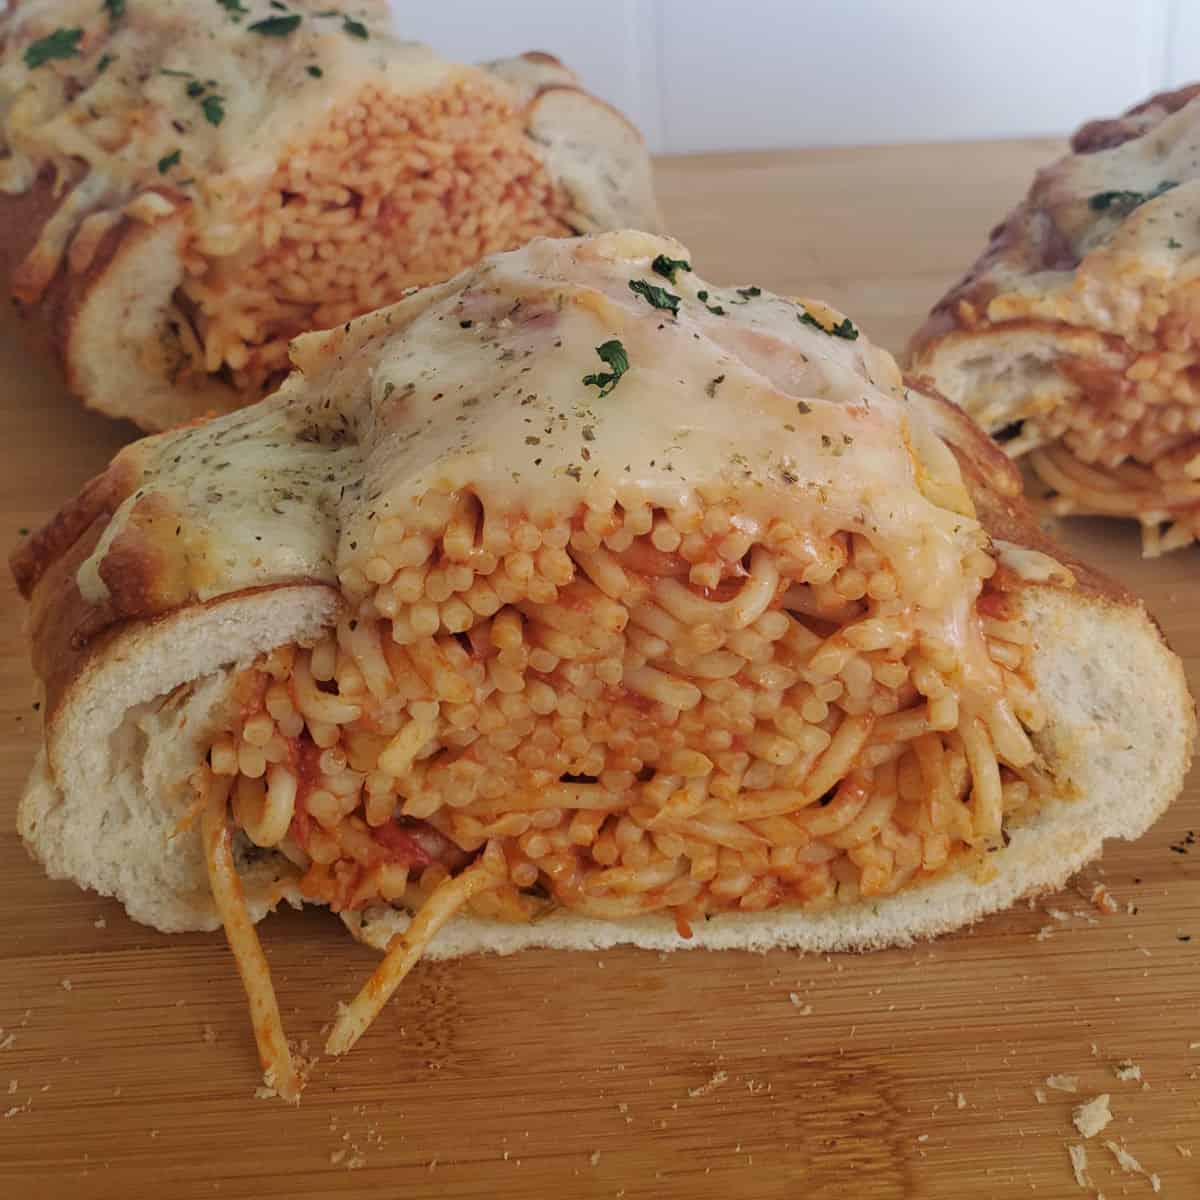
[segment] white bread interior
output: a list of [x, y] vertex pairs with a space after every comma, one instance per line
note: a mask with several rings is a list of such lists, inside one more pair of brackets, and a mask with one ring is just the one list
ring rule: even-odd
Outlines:
[[[1050, 720], [1033, 741], [1059, 788], [1030, 824], [1011, 827], [1009, 845], [989, 855], [983, 879], [977, 868], [956, 871], [892, 897], [816, 912], [783, 909], [757, 915], [717, 915], [683, 940], [667, 917], [608, 922], [557, 912], [526, 926], [458, 917], [437, 936], [428, 956], [441, 959], [482, 951], [506, 953], [533, 946], [590, 950], [624, 943], [659, 950], [694, 948], [864, 950], [911, 942], [962, 926], [1029, 895], [1053, 889], [1099, 853], [1105, 838], [1137, 838], [1159, 816], [1183, 785], [1195, 732], [1195, 715], [1182, 667], [1143, 610], [1068, 590], [1034, 585], [1021, 591], [1021, 607], [1034, 632], [1033, 682]], [[213, 928], [217, 925], [195, 829], [167, 840], [187, 803], [187, 776], [197, 766], [229, 688], [230, 668], [269, 647], [312, 635], [332, 621], [338, 598], [330, 588], [299, 586], [234, 597], [135, 628], [119, 637], [72, 688], [49, 734], [50, 768], [41, 760], [20, 806], [20, 832], [50, 873], [120, 899], [133, 918], [166, 931]], [[279, 880], [286, 898], [299, 902], [287, 883], [290, 867], [276, 855], [246, 866], [247, 894], [255, 920], [265, 914], [264, 889]], [[388, 908], [346, 921], [363, 940], [381, 949], [409, 918]], [[149, 703], [188, 680], [200, 680], [183, 712], [185, 733]]]
[[176, 377], [187, 358], [182, 339], [195, 337], [185, 318], [174, 309], [174, 294], [184, 275], [177, 244], [184, 230], [181, 216], [138, 228], [123, 239], [105, 269], [92, 279], [63, 331], [63, 367], [71, 390], [86, 399], [86, 405], [110, 417], [128, 419], [145, 429], [165, 429], [237, 407], [240, 398], [215, 376], [190, 376], [186, 386], [176, 385]]
[[[51, 877], [69, 879], [122, 902], [132, 918], [167, 932], [218, 928], [197, 829], [176, 832], [194, 797], [188, 780], [206, 754], [210, 736], [225, 717], [235, 670], [272, 646], [313, 636], [334, 621], [339, 603], [338, 593], [326, 586], [299, 585], [234, 596], [132, 627], [107, 644], [74, 682], [48, 724], [45, 753], [40, 754], [18, 809], [18, 831]], [[241, 864], [247, 901], [256, 920], [268, 912], [265, 889], [291, 872], [280, 855], [257, 855]], [[163, 701], [180, 684], [192, 684], [189, 696]]]
[[1059, 362], [1078, 354], [1117, 371], [1123, 370], [1124, 360], [1099, 337], [1088, 332], [1018, 326], [1010, 329], [989, 329], [979, 335], [967, 331], [950, 334], [916, 356], [911, 364], [912, 373], [929, 379], [942, 394], [959, 406], [990, 434], [1025, 418], [1046, 413], [1064, 403], [1073, 403], [1084, 396], [1079, 385], [1060, 371]]

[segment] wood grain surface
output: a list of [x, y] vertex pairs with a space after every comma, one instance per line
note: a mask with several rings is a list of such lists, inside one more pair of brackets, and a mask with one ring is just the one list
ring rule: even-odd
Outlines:
[[[1164, 1197], [1200, 1197], [1200, 845], [1172, 852], [1200, 822], [1197, 784], [1140, 843], [1116, 845], [1069, 890], [917, 949], [853, 956], [536, 952], [419, 967], [357, 1050], [345, 1060], [318, 1064], [300, 1110], [252, 1098], [259, 1077], [239, 982], [221, 936], [164, 936], [130, 922], [116, 903], [46, 880], [13, 833], [14, 808], [38, 733], [15, 593], [6, 576], [0, 594], [0, 1197], [629, 1197], [1079, 1197], [1068, 1159], [1073, 1104], [1110, 1092], [1114, 1123], [1088, 1146], [1095, 1189], [1110, 1197], [1152, 1195], [1148, 1179], [1122, 1174], [1101, 1140], [1115, 1138], [1160, 1178]], [[827, 298], [895, 350], [1057, 145], [1029, 142], [670, 158], [657, 167], [665, 213], [707, 278]], [[10, 546], [100, 468], [132, 431], [76, 410], [6, 326], [0, 333], [0, 538]], [[327, 913], [278, 914], [263, 927], [289, 1030], [317, 1045], [321, 1027], [374, 964]], [[1200, 687], [1200, 556], [1195, 549], [1155, 563], [1140, 561], [1133, 529], [1076, 521], [1062, 535], [1144, 596]], [[1103, 879], [1121, 912], [1104, 917], [1084, 897]], [[1078, 1076], [1079, 1095], [1038, 1090], [1051, 1073]], [[1140, 1064], [1145, 1082], [1117, 1080], [1113, 1067], [1124, 1058]]]

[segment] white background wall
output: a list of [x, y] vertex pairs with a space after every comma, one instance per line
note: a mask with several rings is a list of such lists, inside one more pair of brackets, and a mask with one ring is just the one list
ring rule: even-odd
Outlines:
[[556, 54], [582, 74], [585, 83], [636, 120], [657, 152], [672, 152], [1062, 134], [1089, 117], [1115, 113], [1156, 90], [1200, 78], [1200, 0], [587, 0], [392, 0], [401, 32], [456, 58], [473, 60], [540, 48]]

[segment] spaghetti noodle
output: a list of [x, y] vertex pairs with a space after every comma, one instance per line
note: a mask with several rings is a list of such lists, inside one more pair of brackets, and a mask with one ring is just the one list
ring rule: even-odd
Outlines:
[[[241, 717], [212, 745], [212, 770], [232, 782], [235, 815], [252, 842], [275, 845], [303, 867], [301, 894], [343, 912], [384, 902], [417, 914], [361, 994], [339, 1017], [326, 1049], [341, 1054], [353, 1045], [444, 923], [461, 909], [495, 920], [526, 921], [549, 904], [609, 920], [666, 910], [683, 933], [708, 914], [792, 905], [820, 908], [896, 893], [998, 843], [1006, 819], [1036, 803], [1038, 780], [1027, 730], [1043, 720], [1025, 677], [1031, 640], [1021, 623], [1003, 619], [1004, 593], [992, 588], [993, 559], [972, 551], [967, 579], [989, 615], [972, 606], [971, 627], [988, 648], [987, 670], [967, 688], [957, 658], [922, 629], [922, 610], [901, 590], [883, 554], [863, 534], [840, 532], [798, 566], [798, 538], [766, 537], [723, 565], [716, 591], [685, 582], [723, 534], [680, 540], [679, 560], [663, 563], [662, 530], [681, 518], [665, 510], [652, 513], [652, 532], [629, 534], [629, 513], [606, 511], [601, 538], [586, 533], [598, 513], [585, 507], [560, 526], [518, 525], [516, 539], [562, 545], [569, 571], [554, 560], [525, 574], [491, 616], [476, 615], [466, 632], [447, 628], [448, 597], [433, 607], [438, 627], [422, 636], [383, 616], [348, 618], [316, 644], [280, 648], [251, 666], [239, 682]], [[425, 578], [481, 551], [486, 520], [477, 496], [446, 496], [454, 520], [425, 546]], [[409, 588], [404, 542], [381, 547], [394, 572], [358, 611], [398, 611], [397, 587]], [[492, 576], [513, 582], [515, 548], [498, 557]], [[555, 604], [528, 600], [541, 589], [558, 591]], [[1012, 688], [1024, 704], [1020, 720], [1011, 709]], [[255, 957], [239, 934], [239, 955]]]

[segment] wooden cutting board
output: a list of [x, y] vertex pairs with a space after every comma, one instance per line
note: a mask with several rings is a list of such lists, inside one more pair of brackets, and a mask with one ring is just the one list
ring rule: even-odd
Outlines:
[[[1068, 1152], [1073, 1104], [1108, 1091], [1115, 1120], [1108, 1130], [1178, 1199], [1200, 1196], [1200, 845], [1173, 851], [1200, 822], [1197, 784], [1139, 844], [1116, 846], [1072, 888], [926, 946], [865, 956], [539, 952], [420, 967], [349, 1059], [318, 1065], [300, 1110], [252, 1098], [259, 1077], [239, 983], [221, 936], [164, 936], [130, 922], [117, 904], [44, 879], [11, 830], [38, 725], [19, 627], [22, 608], [5, 577], [0, 642], [0, 1197], [272, 1196], [721, 1197], [1075, 1197]], [[671, 225], [708, 278], [827, 298], [895, 350], [1057, 144], [1044, 141], [678, 158], [659, 163], [660, 194]], [[0, 333], [0, 540], [10, 546], [97, 471], [132, 431], [75, 410], [7, 328]], [[290, 1031], [318, 1043], [320, 1028], [374, 964], [327, 913], [278, 914], [263, 929]], [[1062, 535], [1144, 596], [1200, 686], [1200, 553], [1194, 550], [1157, 562], [1140, 561], [1133, 529], [1076, 521]], [[1122, 1175], [1098, 1138], [1088, 1144], [1096, 1187], [1109, 1196], [1152, 1194], [1148, 1179]], [[1102, 879], [1122, 909], [1105, 917], [1084, 898]], [[1049, 1074], [1078, 1076], [1077, 1096], [1046, 1088]], [[1128, 1058], [1141, 1067], [1143, 1082], [1116, 1079], [1113, 1065]]]

